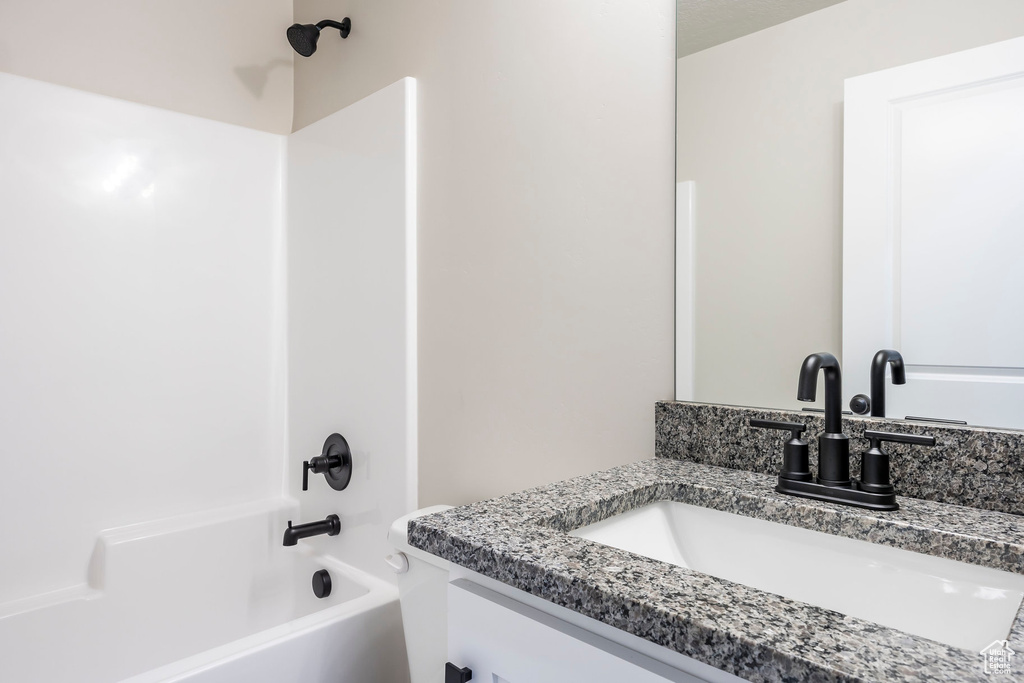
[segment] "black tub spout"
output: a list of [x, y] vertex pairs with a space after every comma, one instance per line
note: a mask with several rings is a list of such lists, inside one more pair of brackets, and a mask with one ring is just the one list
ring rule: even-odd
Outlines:
[[341, 533], [341, 521], [339, 515], [332, 514], [327, 516], [324, 520], [293, 526], [289, 519], [288, 526], [284, 531], [283, 542], [283, 546], [292, 546], [296, 545], [299, 539], [325, 534], [331, 536], [335, 536]]

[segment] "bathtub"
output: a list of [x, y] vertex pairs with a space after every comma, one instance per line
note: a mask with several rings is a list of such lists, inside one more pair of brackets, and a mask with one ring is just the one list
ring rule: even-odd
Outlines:
[[[210, 512], [109, 530], [99, 535], [84, 584], [0, 606], [0, 681], [15, 683], [103, 683], [107, 682], [272, 683], [405, 683], [409, 677], [396, 587], [328, 556], [315, 554], [305, 543], [287, 548], [280, 543], [286, 519], [298, 517], [295, 501], [279, 498]], [[318, 600], [311, 590], [312, 573], [327, 568], [332, 579], [332, 595]]]

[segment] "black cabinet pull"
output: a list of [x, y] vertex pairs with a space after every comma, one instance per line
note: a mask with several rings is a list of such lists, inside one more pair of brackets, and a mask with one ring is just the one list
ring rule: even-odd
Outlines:
[[445, 683], [466, 683], [472, 679], [472, 671], [468, 667], [460, 668], [448, 661], [445, 668]]

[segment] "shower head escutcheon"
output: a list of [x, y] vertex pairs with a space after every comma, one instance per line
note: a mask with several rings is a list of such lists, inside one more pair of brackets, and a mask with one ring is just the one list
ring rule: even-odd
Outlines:
[[304, 57], [309, 57], [316, 51], [318, 39], [322, 28], [334, 28], [338, 29], [343, 39], [348, 37], [351, 30], [351, 20], [347, 17], [340, 22], [329, 20], [323, 20], [315, 24], [294, 24], [287, 29], [286, 33], [289, 43], [298, 54]]

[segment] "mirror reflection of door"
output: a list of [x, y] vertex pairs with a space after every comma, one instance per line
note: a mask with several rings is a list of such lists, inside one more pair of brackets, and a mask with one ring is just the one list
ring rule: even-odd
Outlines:
[[902, 352], [907, 366], [907, 385], [886, 387], [888, 417], [918, 416], [964, 420], [973, 424], [1024, 428], [1024, 37], [846, 80], [845, 105], [843, 263], [843, 349], [845, 394], [868, 393], [868, 367], [875, 351], [888, 347]]

